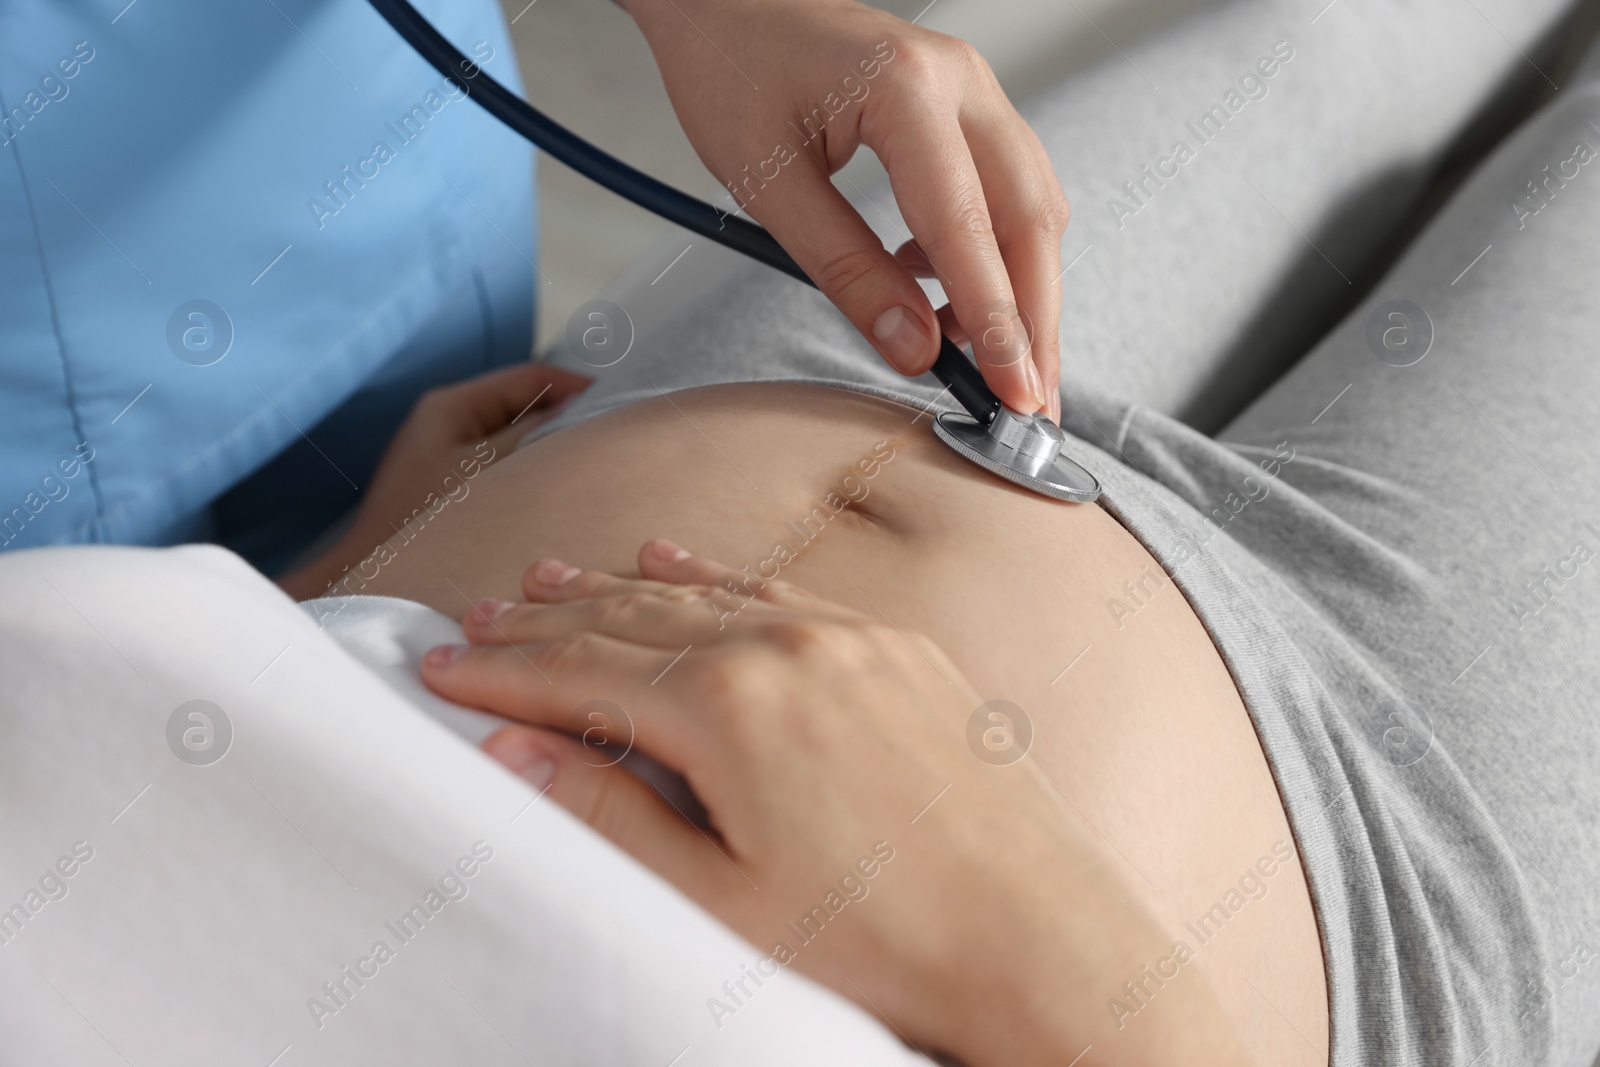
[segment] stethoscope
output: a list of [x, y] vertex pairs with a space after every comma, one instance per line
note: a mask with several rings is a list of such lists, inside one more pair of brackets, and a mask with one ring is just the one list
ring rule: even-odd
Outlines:
[[[545, 152], [605, 188], [686, 229], [739, 252], [807, 284], [815, 284], [766, 230], [685, 194], [607, 154], [548, 118], [488, 75], [444, 38], [407, 0], [370, 0], [374, 8], [420, 55], [499, 120]], [[1093, 502], [1101, 494], [1098, 480], [1086, 470], [1061, 454], [1065, 434], [1044, 414], [1022, 415], [1004, 406], [984, 381], [978, 369], [949, 338], [942, 338], [941, 351], [931, 370], [966, 412], [940, 412], [933, 424], [938, 437], [968, 460], [1003, 478], [1047, 497], [1072, 502]]]

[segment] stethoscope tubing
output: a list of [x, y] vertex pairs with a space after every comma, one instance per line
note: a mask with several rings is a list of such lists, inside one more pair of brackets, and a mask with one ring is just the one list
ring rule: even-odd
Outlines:
[[[497, 119], [549, 155], [608, 190], [688, 230], [815, 287], [815, 283], [771, 235], [760, 226], [686, 194], [612, 156], [563, 127], [498, 82], [456, 48], [406, 0], [369, 0], [373, 7], [417, 53]], [[948, 337], [942, 337], [940, 353], [930, 370], [981, 426], [989, 426], [1001, 404], [975, 366]]]

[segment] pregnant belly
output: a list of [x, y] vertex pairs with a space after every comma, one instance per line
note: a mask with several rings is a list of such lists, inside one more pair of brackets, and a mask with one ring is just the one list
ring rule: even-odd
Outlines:
[[1186, 952], [1156, 959], [1123, 987], [1105, 990], [1106, 1011], [1129, 1027], [1161, 1007], [1161, 988], [1203, 968], [1263, 1063], [1326, 1063], [1327, 1019], [1322, 957], [1308, 894], [1277, 791], [1247, 713], [1221, 658], [1186, 600], [1135, 538], [1098, 506], [1060, 504], [1016, 489], [958, 458], [933, 437], [926, 414], [862, 395], [807, 385], [751, 384], [699, 388], [613, 411], [537, 441], [485, 470], [409, 542], [399, 544], [365, 592], [415, 599], [459, 618], [479, 596], [518, 598], [521, 571], [540, 555], [630, 575], [639, 544], [657, 535], [767, 578], [776, 576], [939, 642], [985, 700], [1006, 700], [1023, 711], [975, 742], [990, 760], [1005, 760], [1032, 727], [1028, 753], [1062, 793], [1062, 813], [1105, 850]]

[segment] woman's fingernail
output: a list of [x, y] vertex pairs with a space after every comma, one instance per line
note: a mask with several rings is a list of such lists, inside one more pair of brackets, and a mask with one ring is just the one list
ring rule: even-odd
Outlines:
[[553, 559], [542, 559], [533, 566], [533, 575], [536, 581], [543, 585], [554, 586], [562, 585], [579, 575], [581, 570], [562, 561]]
[[523, 747], [519, 745], [507, 746], [511, 751], [500, 751], [495, 754], [506, 767], [536, 790], [543, 791], [553, 779], [556, 768], [554, 761], [541, 750], [531, 747]]
[[495, 598], [484, 598], [475, 603], [475, 613], [482, 622], [492, 623], [512, 609], [515, 605], [511, 602]]
[[435, 668], [448, 667], [465, 650], [466, 646], [458, 644], [448, 644], [434, 647], [427, 652], [424, 658], [424, 663], [428, 666]]
[[691, 553], [669, 540], [657, 538], [652, 545], [652, 551], [656, 558], [664, 562], [680, 562], [690, 557]]
[[556, 770], [554, 762], [546, 758], [536, 760], [524, 767], [517, 773], [534, 789], [542, 792], [550, 785]]
[[892, 364], [904, 373], [911, 373], [921, 364], [928, 348], [928, 337], [919, 319], [908, 309], [902, 306], [894, 306], [880, 315], [873, 326], [873, 335]]

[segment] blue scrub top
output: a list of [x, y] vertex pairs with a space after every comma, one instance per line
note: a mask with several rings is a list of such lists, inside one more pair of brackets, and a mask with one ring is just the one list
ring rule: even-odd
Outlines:
[[[532, 151], [413, 53], [363, 0], [0, 0], [0, 548], [97, 541], [157, 544], [231, 534], [277, 563], [356, 496], [394, 424], [420, 389], [528, 356], [533, 325]], [[419, 0], [417, 7], [491, 76], [521, 89], [506, 28], [494, 0]], [[225, 495], [247, 477], [252, 493]]]

